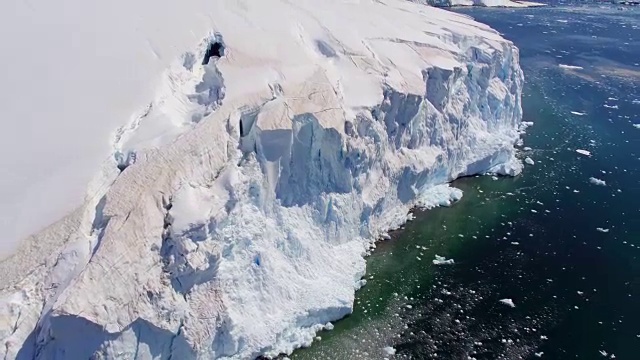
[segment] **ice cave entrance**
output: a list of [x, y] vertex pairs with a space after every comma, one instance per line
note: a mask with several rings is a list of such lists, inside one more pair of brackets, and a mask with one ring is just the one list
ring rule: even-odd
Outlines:
[[217, 41], [209, 44], [203, 60], [203, 65], [207, 65], [212, 57], [219, 58], [223, 56], [224, 52], [224, 46], [221, 42]]

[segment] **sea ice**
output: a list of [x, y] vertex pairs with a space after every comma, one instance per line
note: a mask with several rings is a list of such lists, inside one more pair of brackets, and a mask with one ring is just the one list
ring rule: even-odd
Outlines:
[[534, 165], [535, 163], [530, 157], [526, 157], [524, 161], [525, 161], [526, 164], [530, 165]]
[[586, 150], [580, 149], [576, 149], [576, 152], [583, 155], [587, 156], [591, 156], [591, 152]]

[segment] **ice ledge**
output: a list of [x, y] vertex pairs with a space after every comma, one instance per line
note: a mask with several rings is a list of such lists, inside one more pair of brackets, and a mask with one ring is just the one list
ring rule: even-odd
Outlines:
[[[363, 22], [350, 21], [368, 36], [357, 39], [334, 26], [334, 16], [351, 13], [335, 10], [292, 27], [303, 42], [293, 41], [285, 63], [248, 56], [243, 41], [231, 35], [241, 32], [236, 21], [224, 34], [225, 56], [206, 65], [178, 62], [176, 72], [184, 81], [169, 90], [170, 98], [190, 101], [185, 91], [201, 89], [207, 101], [195, 101], [179, 120], [192, 120], [195, 112], [204, 117], [155, 143], [130, 141], [114, 151], [135, 150], [136, 158], [118, 174], [107, 170], [81, 212], [81, 224], [55, 233], [65, 237], [64, 246], [34, 271], [3, 290], [1, 333], [7, 355], [42, 358], [99, 356], [106, 357], [246, 358], [289, 352], [310, 342], [316, 330], [351, 311], [354, 293], [365, 268], [364, 257], [371, 243], [387, 230], [403, 224], [410, 208], [421, 202], [428, 205], [430, 189], [461, 176], [487, 172], [515, 174], [520, 168], [513, 155], [521, 114], [520, 104], [522, 77], [516, 48], [486, 27], [458, 15], [394, 1], [384, 4], [366, 1], [360, 9]], [[411, 25], [412, 32], [398, 26], [370, 26], [372, 18]], [[135, 139], [140, 128], [136, 127], [127, 139]], [[81, 340], [72, 336], [74, 332], [88, 335]], [[454, 200], [457, 193], [446, 193]]]

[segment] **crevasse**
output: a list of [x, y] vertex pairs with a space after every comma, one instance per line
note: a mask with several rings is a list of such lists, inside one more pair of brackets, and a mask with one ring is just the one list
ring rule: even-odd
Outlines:
[[[63, 358], [219, 358], [240, 359], [288, 353], [311, 342], [317, 330], [351, 312], [355, 292], [365, 271], [364, 257], [375, 239], [405, 222], [408, 210], [433, 195], [429, 190], [458, 177], [489, 172], [516, 175], [522, 167], [513, 155], [521, 117], [522, 72], [518, 63], [518, 50], [492, 30], [462, 16], [402, 1], [349, 3], [329, 0], [327, 9], [318, 9], [314, 1], [300, 1], [294, 6], [283, 1], [269, 0], [269, 4], [291, 16], [264, 19], [263, 6], [234, 2], [221, 9], [211, 35], [168, 70], [169, 88], [134, 123], [126, 140], [119, 139], [112, 160], [107, 163], [76, 225], [55, 232], [66, 239], [45, 263], [2, 290], [2, 335], [8, 357]], [[205, 65], [198, 62], [213, 39], [224, 39], [225, 55]], [[241, 36], [259, 31], [265, 43], [256, 47]], [[339, 23], [347, 21], [353, 26], [348, 32]], [[269, 53], [270, 48], [280, 49], [280, 54]]]

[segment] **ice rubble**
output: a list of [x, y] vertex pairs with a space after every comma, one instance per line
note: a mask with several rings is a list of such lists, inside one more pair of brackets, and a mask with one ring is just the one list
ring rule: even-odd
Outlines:
[[[399, 0], [350, 2], [330, 0], [324, 2], [271, 0], [246, 2], [234, 1], [209, 2], [207, 15], [213, 28], [209, 36], [171, 65], [156, 98], [120, 130], [110, 159], [90, 187], [84, 207], [34, 237], [1, 265], [0, 335], [5, 356], [44, 359], [67, 358], [241, 358], [288, 353], [311, 342], [317, 330], [352, 311], [354, 291], [365, 271], [364, 255], [372, 240], [406, 221], [408, 209], [418, 204], [444, 204], [459, 198], [462, 192], [442, 184], [461, 176], [487, 172], [513, 175], [522, 170], [512, 148], [520, 133], [522, 80], [517, 49], [494, 31], [464, 16]], [[213, 41], [223, 41], [225, 55], [204, 65], [199, 62]]]

